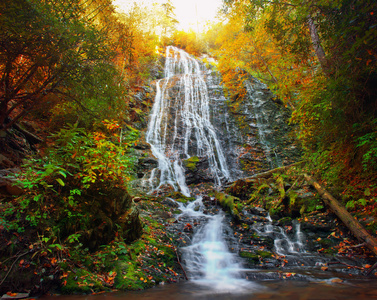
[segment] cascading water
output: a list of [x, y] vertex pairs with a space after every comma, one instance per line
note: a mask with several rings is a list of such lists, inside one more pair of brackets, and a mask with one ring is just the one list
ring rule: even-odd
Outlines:
[[[153, 155], [158, 159], [160, 175], [159, 185], [155, 189], [167, 183], [187, 196], [191, 195], [185, 180], [182, 159], [187, 159], [193, 156], [204, 158], [208, 163], [208, 173], [216, 185], [220, 185], [222, 180], [230, 180], [231, 176], [223, 149], [211, 120], [210, 111], [210, 99], [204, 75], [207, 70], [201, 67], [198, 61], [182, 50], [169, 46], [166, 51], [165, 78], [157, 82], [157, 91], [145, 140], [150, 144]], [[242, 286], [249, 290], [255, 285], [244, 279], [239, 278], [241, 267], [234, 253], [230, 252], [224, 237], [223, 213], [212, 215], [205, 214], [201, 197], [197, 197], [197, 200], [187, 205], [179, 204], [182, 212], [177, 219], [186, 218], [190, 223], [199, 222], [204, 223], [196, 229], [191, 241], [191, 245], [184, 249], [184, 258], [190, 279], [195, 282], [215, 288], [217, 292], [231, 291], [239, 293]], [[151, 176], [148, 181], [149, 185], [154, 181]], [[152, 176], [158, 172], [152, 171]]]
[[301, 230], [299, 223], [295, 224], [293, 229], [295, 233], [293, 236], [288, 236], [282, 227], [274, 226], [271, 217], [268, 215], [266, 219], [268, 222], [257, 223], [252, 226], [258, 234], [263, 236], [272, 236], [274, 240], [274, 250], [277, 254], [282, 255], [288, 255], [292, 254], [305, 253], [304, 240], [304, 236]]
[[230, 179], [230, 174], [223, 150], [210, 119], [209, 100], [208, 91], [199, 62], [182, 50], [169, 46], [166, 51], [165, 78], [157, 82], [157, 91], [145, 140], [151, 145], [152, 152], [159, 162], [160, 177], [159, 186], [166, 184], [173, 186], [175, 190], [179, 189], [184, 195], [189, 196], [190, 192], [186, 184], [181, 160], [194, 156], [205, 157], [209, 163], [209, 174], [218, 186], [222, 179]]
[[[274, 151], [276, 145], [270, 120], [282, 116], [269, 114], [268, 96], [263, 96], [263, 87], [260, 82], [246, 83], [249, 101], [245, 101], [241, 112], [249, 127], [257, 130], [257, 134], [253, 133], [243, 138], [240, 132], [234, 129], [234, 120], [227, 112], [225, 98], [218, 83], [218, 78], [195, 59], [182, 50], [168, 46], [166, 53], [165, 78], [157, 81], [155, 101], [150, 118], [146, 139], [151, 146], [152, 153], [158, 160], [158, 168], [152, 170], [148, 180], [144, 182], [154, 190], [168, 184], [188, 197], [192, 193], [187, 184], [185, 176], [188, 172], [181, 161], [196, 156], [206, 162], [204, 170], [213, 183], [219, 186], [226, 180], [231, 180], [243, 176], [242, 171], [238, 168], [237, 159], [240, 153], [235, 150], [246, 142], [248, 146], [264, 150], [264, 157], [270, 162], [270, 167], [280, 165], [280, 160]], [[196, 200], [186, 205], [178, 204], [182, 212], [178, 217], [182, 226], [180, 234], [185, 237], [188, 246], [181, 248], [189, 280], [216, 293], [232, 293], [256, 291], [256, 284], [247, 279], [258, 278], [264, 272], [261, 267], [264, 263], [271, 267], [281, 263], [285, 268], [312, 267], [314, 261], [326, 261], [316, 255], [305, 252], [304, 239], [299, 224], [293, 224], [290, 229], [276, 225], [270, 218], [257, 216], [256, 223], [250, 223], [250, 229], [258, 233], [249, 240], [237, 232], [233, 232], [234, 224], [230, 226], [230, 217], [221, 212], [215, 213], [213, 201], [204, 205], [200, 196], [196, 196]], [[184, 223], [189, 224], [190, 232], [183, 230]], [[249, 143], [249, 139], [255, 139], [256, 134], [259, 138], [259, 142], [255, 140], [253, 144]], [[272, 272], [271, 276], [275, 276], [280, 276], [280, 272]], [[253, 161], [252, 154], [248, 160]], [[266, 255], [265, 262], [261, 259]], [[292, 273], [298, 272], [294, 268]], [[264, 253], [265, 246], [268, 251]]]
[[[241, 277], [243, 270], [239, 257], [236, 254], [229, 251], [229, 243], [224, 238], [224, 236], [232, 236], [232, 230], [224, 224], [223, 220], [226, 216], [222, 211], [214, 215], [210, 215], [203, 212], [205, 207], [202, 202], [202, 198], [200, 196], [197, 200], [186, 205], [179, 203], [179, 208], [183, 212], [176, 217], [182, 221], [194, 223], [201, 222], [205, 224], [198, 229], [193, 235], [189, 246], [182, 248], [183, 254], [183, 259], [186, 263], [187, 270], [190, 278], [193, 282], [210, 288], [218, 293], [229, 293], [227, 292], [238, 293], [248, 292], [260, 286]], [[237, 242], [233, 241], [234, 248]]]

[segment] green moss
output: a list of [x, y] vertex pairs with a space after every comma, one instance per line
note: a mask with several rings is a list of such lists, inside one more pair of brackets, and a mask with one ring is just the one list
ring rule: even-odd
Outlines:
[[99, 278], [94, 274], [84, 269], [78, 269], [74, 272], [68, 271], [66, 279], [63, 284], [60, 291], [64, 294], [87, 293], [92, 293], [98, 291], [107, 290], [111, 290], [105, 287]]
[[260, 261], [260, 259], [263, 259], [272, 257], [274, 255], [270, 252], [268, 251], [264, 251], [258, 250], [255, 253], [251, 252], [241, 251], [239, 254], [240, 256], [256, 263]]
[[270, 258], [274, 255], [271, 252], [267, 251], [258, 250], [257, 249], [256, 254], [263, 259], [266, 258]]
[[196, 166], [199, 161], [199, 158], [197, 156], [193, 156], [188, 159], [182, 161], [185, 167], [190, 170], [194, 172], [197, 170], [197, 166]]
[[131, 262], [120, 262], [117, 268], [117, 275], [114, 281], [114, 288], [121, 290], [139, 290], [143, 289], [149, 285], [145, 284], [149, 282], [144, 282], [144, 275], [141, 270], [136, 268], [136, 265]]
[[195, 199], [195, 197], [188, 197], [179, 192], [176, 191], [172, 192], [165, 196], [171, 198], [177, 201], [178, 202], [185, 203], [196, 200]]
[[239, 253], [240, 257], [250, 259], [248, 260], [259, 261], [259, 257], [255, 253], [251, 252], [242, 251]]
[[248, 201], [248, 203], [252, 203], [253, 202], [258, 203], [261, 198], [263, 198], [262, 195], [271, 187], [268, 184], [264, 183], [260, 185], [259, 185], [254, 193], [252, 193]]
[[234, 220], [238, 222], [240, 219], [238, 207], [242, 207], [242, 205], [237, 205], [240, 203], [234, 203], [236, 202], [240, 202], [240, 199], [236, 197], [231, 196], [227, 194], [219, 192], [216, 191], [214, 195], [223, 209], [231, 214]]
[[269, 211], [270, 216], [272, 217], [279, 214], [283, 209], [283, 207], [281, 206], [276, 207], [278, 208], [272, 207], [270, 208]]
[[296, 192], [292, 191], [291, 190], [288, 194], [289, 200], [289, 204], [292, 209], [295, 206], [296, 200], [298, 196], [298, 194]]
[[292, 225], [292, 218], [290, 217], [286, 217], [279, 219], [280, 226], [281, 225], [283, 226]]

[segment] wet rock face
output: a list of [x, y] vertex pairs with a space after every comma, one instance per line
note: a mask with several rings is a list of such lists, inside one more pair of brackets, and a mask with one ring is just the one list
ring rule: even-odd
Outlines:
[[[152, 146], [153, 155], [159, 158], [159, 172], [151, 173], [155, 166], [147, 161], [139, 160], [138, 178], [145, 181], [145, 186], [149, 186], [153, 189], [164, 184], [168, 184], [188, 195], [189, 193], [187, 185], [210, 182], [220, 185], [269, 169], [294, 162], [299, 159], [299, 153], [294, 140], [287, 137], [291, 129], [288, 123], [290, 111], [277, 101], [273, 100], [273, 95], [266, 86], [251, 76], [245, 82], [246, 94], [243, 98], [226, 96], [220, 73], [211, 68], [207, 68], [203, 63], [179, 49], [168, 46], [165, 69], [165, 78], [156, 82], [156, 98], [150, 115], [146, 139]], [[196, 162], [184, 160], [195, 158], [200, 159]], [[249, 195], [240, 195], [243, 200]]]
[[266, 170], [298, 161], [300, 158], [300, 150], [297, 145], [295, 139], [290, 134], [293, 128], [288, 124], [291, 113], [282, 103], [275, 98], [267, 86], [251, 76], [245, 81], [245, 85], [247, 92], [245, 96], [236, 100], [225, 97], [221, 81], [221, 75], [213, 71], [208, 71], [206, 75], [206, 80], [208, 87], [209, 96], [211, 100], [211, 121], [216, 129], [227, 159], [233, 180], [251, 175]]
[[207, 182], [213, 182], [213, 178], [209, 172], [208, 173], [209, 166], [209, 162], [207, 158], [205, 157], [200, 157], [194, 156], [186, 160], [183, 160], [183, 164], [185, 172], [186, 184], [190, 185], [193, 184], [197, 184]]
[[138, 178], [142, 178], [146, 175], [145, 174], [158, 167], [158, 160], [154, 158], [149, 156], [150, 157], [145, 157], [139, 158], [137, 166], [137, 172]]

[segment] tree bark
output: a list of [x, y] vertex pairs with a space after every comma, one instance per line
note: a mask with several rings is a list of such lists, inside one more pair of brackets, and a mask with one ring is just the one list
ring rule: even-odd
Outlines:
[[328, 69], [328, 64], [325, 53], [321, 45], [320, 40], [317, 29], [312, 19], [309, 15], [308, 20], [308, 24], [311, 38], [314, 49], [317, 57], [319, 61], [324, 72], [327, 73]]
[[27, 140], [31, 145], [41, 143], [44, 141], [39, 137], [30, 132], [25, 129], [21, 128], [18, 124], [14, 123], [13, 126], [16, 130], [20, 131], [25, 137]]
[[305, 161], [301, 161], [296, 163], [295, 163], [285, 166], [277, 168], [264, 172], [256, 174], [253, 175], [249, 177], [243, 178], [245, 181], [258, 179], [259, 178], [267, 178], [273, 175], [274, 173], [281, 172], [295, 166], [301, 165], [301, 164], [305, 163]]
[[344, 224], [353, 234], [360, 242], [365, 243], [368, 248], [377, 256], [377, 239], [368, 233], [364, 228], [344, 207], [328, 192], [316, 181], [310, 176], [306, 174], [303, 174], [308, 182], [313, 185], [325, 202]]

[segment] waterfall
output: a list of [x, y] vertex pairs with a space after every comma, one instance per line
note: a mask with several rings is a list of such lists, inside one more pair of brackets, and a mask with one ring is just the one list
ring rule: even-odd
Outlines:
[[[247, 79], [245, 82], [246, 89], [249, 96], [252, 101], [252, 107], [254, 115], [256, 120], [256, 124], [250, 124], [256, 126], [258, 130], [259, 141], [263, 147], [265, 156], [271, 168], [275, 168], [282, 165], [279, 157], [275, 151], [271, 149], [270, 144], [267, 140], [267, 134], [271, 133], [270, 122], [263, 108], [266, 101], [262, 99], [264, 94], [261, 90], [255, 90], [251, 84]], [[263, 85], [267, 90], [267, 86], [260, 82], [258, 84]]]
[[[244, 271], [239, 258], [236, 254], [229, 251], [229, 241], [227, 242], [224, 237], [228, 235], [228, 239], [232, 239], [233, 233], [229, 226], [226, 226], [223, 221], [225, 215], [221, 210], [218, 214], [210, 215], [204, 213], [205, 207], [200, 196], [194, 201], [187, 204], [177, 203], [181, 212], [176, 218], [182, 221], [192, 223], [203, 223], [192, 236], [191, 244], [181, 249], [183, 252], [183, 257], [188, 273], [190, 280], [197, 284], [211, 288], [211, 292], [222, 293], [240, 293], [249, 292], [260, 288], [260, 286], [247, 280], [240, 275]], [[232, 244], [236, 244], [235, 240]]]
[[156, 86], [157, 90], [154, 104], [152, 110], [146, 135], [146, 141], [150, 144], [153, 155], [157, 158], [159, 163], [160, 177], [159, 185], [155, 189], [165, 184], [171, 185], [176, 190], [180, 190], [184, 195], [189, 196], [190, 191], [185, 181], [182, 159], [187, 159], [193, 156], [204, 157], [209, 162], [209, 173], [215, 184], [220, 185], [222, 180], [230, 178], [230, 173], [221, 144], [217, 136], [216, 131], [210, 120], [210, 115], [208, 90], [204, 76], [205, 69], [201, 67], [197, 60], [182, 50], [169, 45], [166, 50], [165, 78], [157, 81]]

